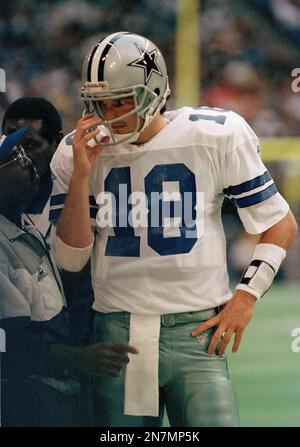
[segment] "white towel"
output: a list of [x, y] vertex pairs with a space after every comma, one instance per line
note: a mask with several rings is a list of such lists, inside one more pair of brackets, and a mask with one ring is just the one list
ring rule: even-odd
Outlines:
[[131, 314], [130, 321], [130, 337], [129, 344], [138, 349], [139, 353], [136, 355], [130, 355], [130, 361], [126, 368], [125, 385], [125, 391], [124, 414], [135, 416], [158, 416], [159, 412], [159, 379], [158, 375], [159, 355], [160, 315], [145, 315]]

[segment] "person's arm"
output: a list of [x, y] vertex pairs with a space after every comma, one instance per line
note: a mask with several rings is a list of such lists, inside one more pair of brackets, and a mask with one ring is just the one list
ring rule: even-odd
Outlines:
[[[210, 328], [217, 326], [217, 329], [212, 339], [208, 349], [208, 354], [213, 354], [221, 338], [221, 343], [218, 352], [219, 355], [223, 355], [230, 340], [233, 334], [235, 334], [232, 352], [237, 352], [245, 329], [252, 317], [254, 306], [257, 300], [256, 296], [244, 290], [237, 290], [233, 296], [224, 306], [220, 313], [213, 318], [198, 326], [192, 331], [192, 335], [196, 336]], [[272, 244], [286, 251], [296, 236], [297, 232], [297, 225], [294, 216], [290, 210], [285, 217], [276, 224], [264, 232], [259, 240], [259, 244]]]
[[276, 224], [263, 233], [260, 238], [259, 243], [269, 243], [277, 245], [285, 250], [287, 250], [295, 238], [297, 234], [297, 224], [294, 216], [291, 210], [289, 210], [286, 216]]
[[104, 375], [118, 376], [122, 368], [126, 366], [129, 361], [127, 353], [135, 354], [139, 353], [136, 349], [128, 345], [108, 343], [98, 343], [84, 347], [73, 347], [55, 344], [50, 345], [48, 351], [48, 362], [49, 368], [55, 371], [61, 371], [66, 369], [73, 373], [78, 373], [90, 376], [106, 376]]
[[245, 271], [234, 295], [223, 307], [220, 313], [212, 319], [199, 326], [191, 333], [195, 336], [209, 328], [216, 326], [217, 328], [209, 346], [208, 353], [212, 354], [221, 338], [220, 348], [217, 353], [223, 354], [233, 334], [235, 335], [232, 351], [236, 352], [240, 344], [243, 333], [252, 316], [254, 305], [257, 299], [261, 298], [271, 285], [289, 246], [295, 237], [297, 230], [297, 226], [288, 204], [278, 191], [272, 178], [261, 158], [259, 147], [259, 140], [249, 125], [239, 116], [230, 112], [224, 125], [227, 129], [226, 138], [220, 141], [222, 161], [219, 165], [219, 173], [222, 191], [234, 204], [237, 208], [238, 214], [246, 231], [251, 234], [260, 235], [260, 242], [256, 245], [250, 265]]
[[89, 198], [88, 189], [90, 172], [96, 162], [98, 157], [102, 150], [101, 146], [90, 147], [87, 143], [99, 133], [99, 129], [93, 130], [89, 130], [102, 123], [101, 120], [93, 117], [93, 115], [86, 115], [78, 121], [75, 134], [74, 134], [72, 143], [73, 147], [73, 161], [74, 167], [65, 204], [58, 222], [57, 233], [58, 237], [67, 245], [74, 248], [85, 248], [91, 245], [93, 241], [93, 235], [90, 223], [89, 210]]
[[[51, 328], [51, 321], [32, 321], [31, 309], [27, 298], [22, 292], [22, 276], [18, 280], [19, 289], [10, 281], [10, 276], [16, 277], [16, 273], [7, 265], [0, 264], [0, 305], [1, 311], [0, 328], [4, 331], [6, 340], [6, 350], [3, 354], [1, 368], [3, 378], [33, 374], [49, 375], [56, 372], [61, 373], [66, 369], [74, 373], [96, 376], [110, 375], [115, 376], [119, 375], [120, 371], [128, 362], [128, 353], [137, 354], [137, 350], [129, 345], [106, 343], [99, 343], [85, 347], [73, 347], [55, 343], [56, 339], [62, 336], [60, 330], [56, 337], [55, 332], [56, 323]], [[24, 287], [30, 291], [30, 275], [24, 279]], [[67, 322], [62, 314], [61, 323], [67, 326]]]
[[46, 323], [31, 320], [31, 306], [28, 299], [28, 294], [32, 297], [35, 292], [34, 287], [31, 281], [31, 275], [24, 270], [15, 270], [7, 264], [0, 264], [0, 306], [1, 312], [0, 327], [4, 331], [6, 340], [6, 350], [1, 358], [2, 364], [2, 373], [3, 377], [14, 375], [23, 375], [36, 373], [44, 375], [47, 370], [46, 352], [49, 339], [48, 335], [41, 327]]
[[69, 185], [69, 189], [62, 213], [58, 222], [57, 234], [65, 244], [75, 248], [84, 248], [92, 244], [93, 240], [93, 235], [90, 223], [88, 195], [88, 185], [89, 179], [88, 175], [82, 174], [78, 171], [74, 171]]

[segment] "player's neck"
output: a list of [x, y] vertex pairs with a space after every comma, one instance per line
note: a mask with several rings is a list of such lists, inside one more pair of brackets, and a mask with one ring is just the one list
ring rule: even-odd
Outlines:
[[138, 139], [135, 142], [135, 144], [143, 144], [148, 142], [165, 127], [168, 123], [168, 122], [161, 114], [157, 114], [153, 120], [140, 135]]

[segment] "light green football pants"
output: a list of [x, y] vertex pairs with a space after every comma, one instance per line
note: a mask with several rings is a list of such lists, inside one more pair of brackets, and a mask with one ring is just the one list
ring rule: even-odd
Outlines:
[[[112, 377], [98, 378], [96, 384], [95, 425], [101, 427], [161, 427], [165, 408], [172, 427], [230, 427], [239, 425], [239, 418], [235, 394], [229, 376], [226, 356], [208, 355], [207, 350], [210, 341], [215, 329], [211, 329], [197, 337], [191, 336], [191, 331], [201, 322], [213, 317], [216, 313], [216, 309], [210, 309], [197, 312], [189, 312], [165, 315], [161, 316], [161, 323], [159, 352], [160, 416], [156, 417], [127, 416], [123, 414], [124, 404], [124, 390], [125, 368], [118, 378]], [[124, 312], [106, 314], [96, 313], [95, 324], [95, 331], [96, 341], [122, 343], [128, 343], [130, 314]]]

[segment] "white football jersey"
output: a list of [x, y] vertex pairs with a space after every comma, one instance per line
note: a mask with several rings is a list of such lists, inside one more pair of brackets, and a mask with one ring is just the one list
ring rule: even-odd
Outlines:
[[[202, 310], [224, 304], [232, 295], [229, 286], [226, 261], [226, 245], [221, 218], [221, 205], [226, 194], [238, 208], [239, 215], [248, 233], [261, 233], [275, 224], [285, 216], [289, 208], [287, 203], [277, 191], [274, 182], [260, 158], [258, 139], [245, 120], [234, 112], [205, 107], [197, 109], [185, 107], [177, 111], [164, 113], [170, 123], [147, 143], [142, 145], [126, 144], [104, 148], [90, 176], [90, 209], [92, 222], [95, 227], [95, 244], [92, 257], [92, 277], [95, 296], [94, 310], [105, 312], [125, 311], [142, 314], [160, 314]], [[72, 133], [63, 140], [53, 158], [52, 169], [55, 179], [51, 203], [50, 220], [57, 220], [64, 203], [72, 170]]]

